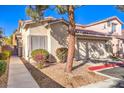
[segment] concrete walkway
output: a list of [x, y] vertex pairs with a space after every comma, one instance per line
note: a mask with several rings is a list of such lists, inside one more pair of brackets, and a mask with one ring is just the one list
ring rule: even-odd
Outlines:
[[38, 84], [36, 82], [33, 78], [30, 73], [27, 69], [22, 62], [19, 57], [15, 56], [13, 56], [10, 58], [9, 73], [8, 84], [8, 88], [39, 88]]

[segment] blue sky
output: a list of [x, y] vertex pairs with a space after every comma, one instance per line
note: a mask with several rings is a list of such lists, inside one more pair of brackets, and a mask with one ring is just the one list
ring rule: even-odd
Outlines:
[[[119, 11], [120, 10], [117, 10], [114, 6], [108, 5], [101, 5], [103, 6], [99, 5], [100, 6], [96, 5], [97, 6], [93, 5], [88, 5], [86, 6], [81, 6], [81, 7], [76, 9], [75, 12], [75, 19], [76, 23], [81, 24], [88, 24], [92, 22], [98, 21], [108, 17], [115, 16], [119, 17], [124, 23], [124, 13]], [[10, 6], [6, 5], [7, 6], [1, 5], [0, 8], [0, 27], [3, 27], [5, 31], [5, 35], [9, 36], [10, 35], [13, 33], [18, 26], [18, 20], [22, 19], [25, 20], [30, 18], [26, 15], [25, 10], [26, 6], [21, 6], [17, 5], [19, 6], [9, 5]], [[63, 15], [60, 15], [55, 11], [49, 9], [45, 11], [45, 15], [46, 17], [48, 16], [52, 16], [56, 18], [62, 18], [62, 17], [66, 19], [67, 21], [67, 14]]]

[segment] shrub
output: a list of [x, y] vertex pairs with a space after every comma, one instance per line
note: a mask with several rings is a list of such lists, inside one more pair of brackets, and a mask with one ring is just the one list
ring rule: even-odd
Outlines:
[[8, 50], [4, 51], [3, 50], [3, 54], [5, 54], [7, 58], [11, 56], [12, 52]]
[[7, 51], [5, 50], [9, 51], [13, 51], [13, 48], [9, 45], [5, 45], [3, 46], [2, 47], [2, 51]]
[[114, 61], [120, 61], [120, 59], [118, 57], [114, 56], [111, 55], [110, 58]]
[[31, 55], [33, 59], [34, 60], [38, 63], [38, 67], [41, 68], [42, 68], [44, 64], [48, 58], [49, 54], [48, 51], [47, 51], [44, 49], [37, 49], [33, 51], [32, 51]]
[[8, 54], [4, 53], [0, 53], [0, 60], [6, 60], [8, 58]]
[[56, 55], [60, 61], [61, 62], [66, 62], [67, 58], [67, 54], [68, 50], [67, 48], [60, 47], [62, 48], [58, 48], [56, 51]]
[[10, 51], [2, 51], [4, 52], [0, 53], [0, 60], [7, 60], [7, 58], [9, 58], [11, 56], [12, 52]]
[[1, 60], [0, 61], [0, 77], [6, 70], [7, 63], [5, 61]]
[[5, 55], [7, 58], [11, 56], [12, 54], [13, 48], [9, 45], [6, 45], [2, 46], [2, 53], [5, 54]]

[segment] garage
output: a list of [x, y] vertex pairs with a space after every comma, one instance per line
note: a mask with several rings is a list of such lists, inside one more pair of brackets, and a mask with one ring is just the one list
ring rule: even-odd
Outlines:
[[106, 41], [91, 40], [81, 40], [79, 39], [77, 43], [78, 45], [78, 50], [79, 60], [83, 59], [92, 58], [103, 58], [107, 57], [107, 54], [109, 53], [107, 53], [105, 45], [106, 45]]
[[77, 40], [76, 38], [77, 44], [77, 48], [78, 60], [83, 60], [88, 58], [99, 59], [106, 58], [108, 57], [110, 53], [108, 53], [107, 46], [106, 48], [107, 43], [111, 38], [111, 37], [96, 33], [95, 34], [93, 33], [88, 34], [84, 33], [78, 33], [77, 36]]

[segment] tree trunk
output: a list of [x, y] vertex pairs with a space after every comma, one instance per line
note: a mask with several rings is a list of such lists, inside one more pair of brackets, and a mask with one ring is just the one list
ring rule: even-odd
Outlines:
[[68, 73], [70, 73], [72, 70], [73, 62], [75, 51], [75, 28], [74, 15], [74, 9], [73, 5], [69, 5], [68, 8], [69, 24], [69, 28], [68, 33], [69, 33], [68, 46], [68, 51], [67, 62], [65, 71]]

